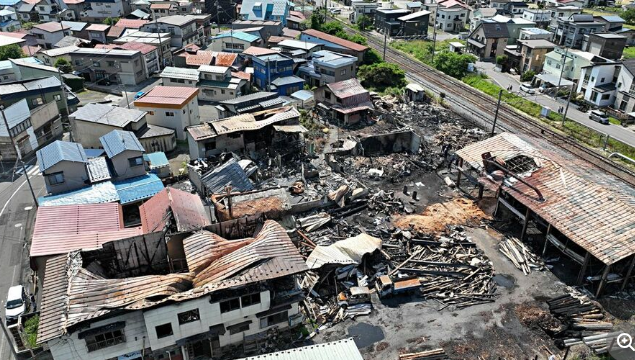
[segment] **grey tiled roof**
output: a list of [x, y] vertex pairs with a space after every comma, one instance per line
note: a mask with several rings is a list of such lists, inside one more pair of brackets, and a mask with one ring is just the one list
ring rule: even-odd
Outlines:
[[127, 150], [146, 152], [134, 133], [128, 131], [114, 130], [109, 133], [101, 137], [100, 136], [100, 141], [108, 157], [111, 158]]
[[82, 144], [57, 140], [41, 149], [36, 153], [40, 171], [44, 171], [55, 165], [61, 161], [68, 161], [86, 163], [88, 162]]

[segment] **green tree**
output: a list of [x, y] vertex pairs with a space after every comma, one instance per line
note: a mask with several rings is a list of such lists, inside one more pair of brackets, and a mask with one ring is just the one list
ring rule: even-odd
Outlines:
[[337, 36], [342, 34], [347, 35], [343, 28], [342, 24], [340, 22], [336, 21], [330, 21], [323, 24], [322, 23], [322, 27], [321, 31], [331, 35], [333, 35]]
[[103, 20], [103, 24], [109, 25], [112, 26], [116, 24], [116, 23], [121, 19], [117, 17], [113, 18], [109, 17]]
[[368, 49], [364, 55], [364, 56], [362, 64], [365, 65], [370, 65], [383, 62], [382, 56], [374, 49]]
[[363, 45], [367, 45], [367, 39], [361, 35], [360, 34], [356, 34], [350, 35], [345, 34], [345, 37], [341, 37], [343, 38], [358, 44]]
[[313, 29], [317, 30], [321, 30], [322, 26], [324, 22], [323, 16], [318, 13], [315, 12], [311, 15], [310, 20], [310, 27]]
[[0, 60], [16, 59], [24, 57], [24, 54], [21, 48], [16, 44], [0, 47]]
[[67, 60], [63, 58], [58, 58], [54, 64], [54, 67], [58, 68], [64, 73], [70, 73], [73, 71], [71, 63]]
[[467, 70], [468, 64], [476, 61], [476, 59], [473, 55], [467, 54], [459, 54], [445, 50], [436, 54], [434, 61], [434, 67], [448, 75], [459, 79], [463, 77], [467, 74]]
[[520, 80], [523, 82], [534, 80], [533, 79], [535, 75], [535, 72], [531, 70], [529, 70], [527, 71], [521, 75]]
[[373, 88], [379, 91], [382, 91], [390, 87], [400, 88], [406, 85], [405, 75], [405, 71], [401, 69], [398, 65], [390, 63], [382, 62], [370, 65], [362, 65], [358, 70], [357, 76], [363, 85], [367, 87]]
[[620, 15], [628, 24], [635, 24], [635, 9], [629, 9], [625, 11]]
[[31, 30], [35, 24], [34, 22], [23, 22], [21, 25], [24, 30]]
[[372, 25], [373, 21], [369, 16], [365, 15], [360, 15], [362, 16], [359, 16], [356, 22], [356, 23], [358, 27], [361, 31], [365, 31], [366, 29]]
[[496, 57], [496, 64], [499, 65], [503, 66], [507, 64], [508, 59], [507, 55], [500, 55]]

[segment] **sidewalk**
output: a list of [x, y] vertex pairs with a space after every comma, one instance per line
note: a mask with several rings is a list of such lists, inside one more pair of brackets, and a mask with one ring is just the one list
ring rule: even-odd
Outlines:
[[[495, 83], [499, 86], [506, 89], [511, 85], [514, 93], [527, 99], [544, 106], [548, 107], [553, 111], [557, 111], [559, 107], [566, 107], [566, 101], [562, 99], [555, 100], [551, 97], [538, 93], [531, 95], [523, 92], [519, 94], [519, 87], [520, 85], [519, 76], [514, 76], [508, 73], [502, 73], [495, 70], [495, 64], [488, 62], [477, 62], [476, 67], [490, 78]], [[604, 125], [589, 119], [589, 115], [576, 109], [575, 105], [570, 104], [567, 114], [567, 118], [575, 121], [599, 132], [610, 135], [613, 138], [635, 147], [635, 132], [628, 128], [612, 124]]]

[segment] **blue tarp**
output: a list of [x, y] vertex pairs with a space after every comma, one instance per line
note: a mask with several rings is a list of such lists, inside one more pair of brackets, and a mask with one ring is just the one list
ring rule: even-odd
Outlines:
[[164, 185], [157, 175], [153, 174], [149, 174], [132, 178], [121, 181], [114, 182], [115, 188], [119, 196], [120, 203], [123, 205], [142, 200], [147, 199], [164, 189]]
[[151, 170], [162, 167], [169, 166], [169, 162], [164, 152], [153, 152], [155, 153], [145, 154], [143, 155], [144, 159], [148, 164], [150, 170]]
[[19, 0], [0, 0], [0, 6], [14, 6], [21, 1]]
[[118, 192], [112, 182], [108, 181], [92, 185], [92, 186], [72, 191], [49, 196], [41, 197], [38, 200], [39, 206], [52, 206], [65, 205], [88, 204], [115, 202], [119, 200]]

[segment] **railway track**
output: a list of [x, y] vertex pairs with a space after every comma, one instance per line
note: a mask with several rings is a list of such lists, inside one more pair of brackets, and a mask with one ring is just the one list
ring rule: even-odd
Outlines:
[[[387, 47], [386, 52], [386, 60], [398, 65], [407, 72], [408, 77], [436, 94], [445, 93], [445, 101], [449, 103], [453, 109], [471, 116], [483, 125], [492, 127], [494, 120], [494, 113], [496, 106], [496, 99], [473, 88], [466, 84], [431, 67], [409, 57], [397, 50]], [[521, 133], [545, 139], [561, 148], [632, 185], [635, 185], [635, 172], [611, 160], [599, 153], [581, 144], [572, 137], [562, 134], [533, 118], [520, 113], [508, 105], [501, 103], [499, 110], [496, 128], [505, 131]], [[383, 40], [376, 37], [367, 32], [361, 32], [344, 24], [342, 25], [349, 31], [357, 33], [366, 38], [370, 47], [382, 54], [384, 45]]]

